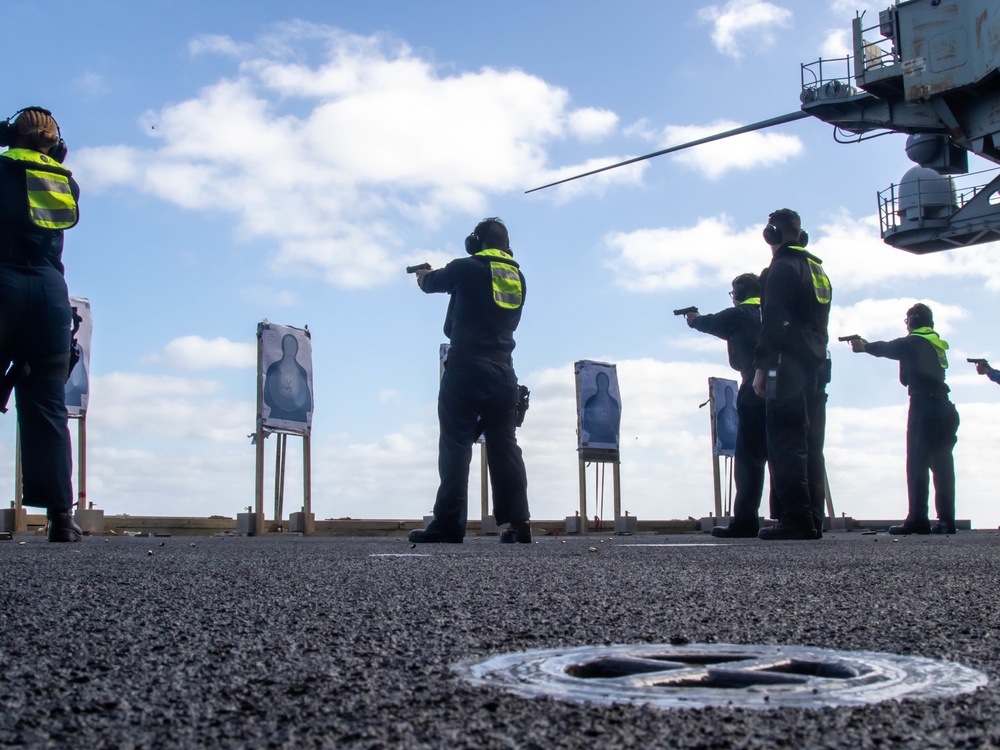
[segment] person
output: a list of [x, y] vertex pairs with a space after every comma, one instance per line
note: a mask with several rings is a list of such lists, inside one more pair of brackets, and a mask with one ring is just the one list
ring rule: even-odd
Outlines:
[[62, 260], [64, 231], [77, 224], [79, 189], [70, 171], [61, 165], [67, 151], [58, 127], [49, 110], [29, 106], [0, 124], [0, 145], [11, 147], [0, 155], [0, 371], [4, 372], [0, 407], [5, 408], [12, 388], [15, 394], [21, 443], [23, 504], [47, 509], [48, 540], [52, 542], [79, 542], [81, 531], [72, 518], [72, 457], [64, 390], [70, 367], [72, 314]]
[[772, 212], [762, 235], [772, 251], [772, 261], [762, 275], [761, 333], [754, 353], [754, 391], [766, 401], [766, 438], [777, 524], [759, 531], [758, 537], [765, 540], [822, 538], [826, 477], [823, 452], [827, 395], [824, 389], [830, 380], [830, 364], [827, 347], [832, 287], [819, 259], [804, 249], [809, 237], [801, 228], [801, 220], [797, 212], [787, 208]]
[[423, 292], [451, 294], [443, 330], [450, 343], [439, 390], [438, 411], [440, 429], [438, 465], [440, 480], [431, 521], [425, 529], [411, 531], [409, 541], [419, 543], [462, 543], [467, 523], [469, 469], [474, 441], [483, 433], [493, 492], [495, 522], [509, 526], [500, 533], [501, 543], [531, 543], [526, 471], [515, 434], [519, 386], [511, 357], [526, 295], [526, 282], [509, 246], [508, 229], [498, 217], [483, 219], [464, 243], [470, 257], [453, 260], [440, 270], [417, 269], [416, 280]]
[[726, 340], [730, 366], [741, 374], [741, 383], [736, 399], [737, 424], [734, 454], [734, 477], [736, 492], [733, 504], [733, 518], [727, 526], [714, 526], [712, 536], [726, 538], [757, 537], [759, 529], [759, 511], [764, 483], [767, 455], [765, 421], [765, 401], [753, 391], [754, 374], [753, 355], [760, 333], [760, 307], [761, 285], [759, 277], [753, 273], [744, 273], [733, 279], [730, 294], [734, 306], [713, 314], [702, 314], [692, 311], [685, 316], [688, 326], [698, 331]]
[[1000, 383], [1000, 369], [992, 368], [986, 360], [976, 361], [976, 369], [978, 374], [986, 375], [988, 379], [995, 383]]
[[[889, 341], [867, 341], [860, 337], [850, 340], [853, 351], [899, 361], [899, 381], [908, 388], [909, 402], [906, 437], [906, 470], [908, 497], [908, 514], [902, 525], [890, 526], [889, 534], [955, 534], [955, 475], [953, 455], [959, 421], [958, 411], [947, 395], [951, 391], [945, 382], [948, 343], [935, 332], [931, 307], [918, 302], [907, 311], [905, 322], [908, 335]], [[938, 521], [932, 526], [929, 521], [929, 472], [934, 475], [935, 503]]]

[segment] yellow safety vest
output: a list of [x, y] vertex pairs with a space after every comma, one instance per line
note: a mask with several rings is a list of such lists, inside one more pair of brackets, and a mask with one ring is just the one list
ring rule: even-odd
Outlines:
[[949, 347], [949, 343], [940, 338], [938, 334], [930, 327], [922, 327], [912, 330], [910, 335], [918, 336], [930, 342], [935, 348], [940, 366], [944, 369], [949, 368], [946, 351]]
[[816, 299], [822, 304], [830, 304], [832, 300], [832, 287], [829, 279], [820, 263], [814, 260], [803, 247], [788, 245], [789, 249], [799, 251], [805, 254], [807, 259], [812, 277]]
[[72, 173], [49, 156], [35, 150], [18, 148], [5, 151], [0, 157], [21, 163], [25, 169], [29, 215], [32, 222], [41, 229], [62, 230], [75, 226], [79, 219], [79, 209], [73, 193], [70, 179]]
[[748, 298], [738, 304], [742, 305], [749, 304], [760, 305], [761, 301], [759, 297], [754, 297], [752, 298]]
[[494, 301], [500, 307], [506, 309], [519, 309], [523, 303], [523, 292], [520, 275], [516, 265], [506, 261], [513, 261], [513, 257], [509, 254], [497, 249], [485, 249], [475, 255], [494, 259], [490, 263]]

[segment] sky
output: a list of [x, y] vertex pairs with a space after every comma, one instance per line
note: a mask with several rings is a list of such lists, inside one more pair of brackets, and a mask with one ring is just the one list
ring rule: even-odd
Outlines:
[[[829, 125], [809, 118], [528, 194], [532, 187], [691, 139], [799, 110], [800, 64], [847, 55], [855, 11], [875, 13], [886, 5], [842, 0], [724, 0], [691, 2], [557, 0], [507, 3], [293, 0], [289, 2], [54, 0], [39, 19], [36, 0], [5, 0], [7, 38], [0, 53], [9, 72], [0, 101], [8, 114], [34, 103], [51, 109], [71, 150], [66, 161], [82, 188], [80, 225], [67, 232], [64, 257], [70, 293], [90, 300], [94, 321], [87, 434], [87, 500], [107, 514], [233, 517], [254, 503], [256, 329], [262, 320], [311, 330], [315, 407], [311, 440], [312, 506], [317, 518], [418, 518], [430, 512], [436, 489], [438, 352], [448, 297], [420, 293], [404, 266], [462, 257], [464, 238], [483, 216], [501, 216], [529, 285], [514, 358], [519, 380], [531, 389], [531, 405], [520, 431], [534, 519], [570, 517], [579, 506], [574, 361], [615, 363], [622, 399], [621, 508], [641, 520], [699, 518], [714, 511], [707, 378], [732, 378], [723, 341], [690, 330], [671, 310], [693, 305], [708, 313], [728, 307], [731, 278], [767, 266], [770, 252], [760, 235], [769, 213], [782, 206], [797, 209], [834, 286], [826, 462], [835, 513], [862, 519], [900, 519], [906, 514], [904, 439], [907, 399], [894, 362], [852, 353], [836, 336], [858, 333], [873, 341], [905, 335], [905, 310], [917, 300], [932, 306], [938, 332], [951, 343], [948, 377], [962, 420], [956, 449], [958, 516], [983, 529], [1000, 525], [995, 489], [1000, 483], [1000, 388], [975, 372], [965, 357], [1000, 358], [993, 319], [1000, 290], [1000, 248], [994, 243], [917, 257], [880, 241], [876, 195], [909, 170], [902, 134], [842, 145]], [[301, 509], [302, 440], [289, 438], [284, 513]], [[588, 514], [613, 518], [611, 472], [588, 471]], [[13, 489], [15, 427], [11, 412], [0, 421], [0, 482]], [[272, 515], [274, 438], [266, 441], [265, 508]], [[479, 455], [472, 467], [471, 517], [479, 516]]]

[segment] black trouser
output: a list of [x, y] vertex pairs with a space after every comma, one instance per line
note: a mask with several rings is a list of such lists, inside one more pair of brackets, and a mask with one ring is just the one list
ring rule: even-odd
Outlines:
[[752, 378], [743, 378], [737, 397], [737, 411], [739, 419], [734, 458], [734, 475], [736, 491], [733, 506], [733, 525], [750, 531], [759, 528], [759, 512], [765, 477], [767, 459], [766, 402], [753, 391]]
[[826, 415], [825, 371], [824, 367], [806, 368], [794, 363], [783, 363], [778, 374], [777, 397], [766, 401], [767, 445], [774, 499], [779, 513], [779, 522], [783, 525], [822, 530], [825, 496], [825, 460], [823, 455]]
[[526, 521], [530, 518], [526, 491], [527, 479], [521, 452], [515, 437], [516, 406], [518, 398], [517, 377], [512, 366], [483, 357], [450, 355], [440, 384], [438, 411], [440, 427], [439, 454], [440, 485], [433, 511], [434, 519], [428, 529], [447, 534], [465, 534], [468, 513], [468, 484], [472, 447], [481, 430], [484, 435], [488, 466], [493, 490], [494, 518], [498, 524]]
[[956, 443], [959, 416], [956, 408], [945, 395], [932, 395], [924, 393], [911, 394], [907, 425], [906, 446], [906, 470], [908, 493], [908, 509], [907, 522], [911, 524], [923, 524], [928, 522], [929, 508], [929, 472], [933, 474], [935, 493], [935, 504], [938, 520], [951, 525], [955, 520], [955, 476], [953, 450]]
[[14, 390], [21, 444], [23, 504], [59, 512], [72, 508], [72, 454], [65, 397], [65, 386], [68, 368], [72, 317], [64, 276], [51, 266], [10, 267], [0, 264], [0, 366], [12, 361], [27, 362], [31, 373], [16, 380]]

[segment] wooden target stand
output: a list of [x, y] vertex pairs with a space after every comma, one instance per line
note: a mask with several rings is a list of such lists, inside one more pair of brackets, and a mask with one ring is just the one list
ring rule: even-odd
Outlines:
[[[264, 427], [259, 418], [255, 439], [256, 454], [255, 469], [255, 506], [252, 514], [250, 535], [262, 535], [267, 531], [284, 532], [283, 513], [285, 473], [287, 450], [287, 439], [289, 435], [300, 435], [303, 441], [303, 504], [301, 513], [292, 513], [289, 520], [288, 531], [309, 534], [315, 533], [315, 522], [311, 507], [311, 460], [310, 437], [307, 432], [279, 430]], [[264, 499], [264, 487], [265, 437], [270, 434], [274, 434], [276, 438], [274, 500], [274, 512], [272, 526], [265, 530]]]
[[[636, 529], [632, 527], [635, 523], [634, 517], [622, 516], [621, 508], [620, 451], [616, 449], [578, 448], [579, 472], [579, 509], [575, 518], [566, 518], [567, 532], [574, 533], [585, 533], [587, 529], [587, 486], [586, 468], [588, 463], [595, 464], [595, 480], [598, 473], [598, 467], [608, 463], [612, 464], [614, 530], [617, 534], [623, 532], [632, 533]], [[604, 531], [600, 527], [601, 518], [599, 514], [595, 514], [595, 531]], [[599, 501], [595, 495], [595, 511]]]

